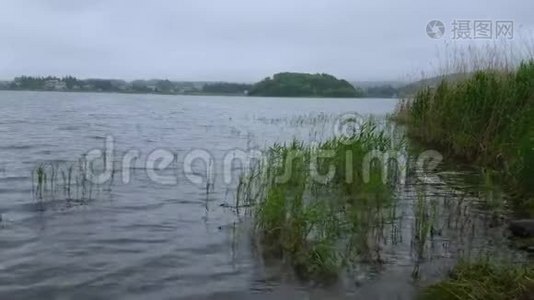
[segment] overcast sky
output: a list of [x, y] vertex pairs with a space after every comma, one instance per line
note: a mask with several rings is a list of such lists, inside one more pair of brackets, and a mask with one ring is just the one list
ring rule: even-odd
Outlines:
[[[437, 0], [188, 0], [154, 0], [146, 1], [124, 0], [0, 0], [0, 78], [7, 79], [20, 75], [72, 75], [83, 78], [91, 77], [132, 79], [145, 78], [167, 78], [175, 80], [211, 80], [253, 82], [280, 71], [325, 72], [350, 80], [401, 80], [427, 68], [444, 45], [452, 43], [451, 23], [456, 19], [479, 20], [514, 20], [516, 41], [532, 34], [534, 26], [534, 0], [528, 0]], [[445, 36], [440, 39], [430, 39], [426, 33], [427, 22], [435, 19], [443, 21], [446, 27]]]

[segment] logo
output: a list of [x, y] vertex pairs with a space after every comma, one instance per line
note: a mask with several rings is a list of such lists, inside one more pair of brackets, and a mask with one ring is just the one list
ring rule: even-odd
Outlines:
[[445, 27], [444, 23], [438, 20], [431, 20], [427, 25], [426, 30], [427, 34], [430, 38], [437, 39], [442, 38], [445, 32]]

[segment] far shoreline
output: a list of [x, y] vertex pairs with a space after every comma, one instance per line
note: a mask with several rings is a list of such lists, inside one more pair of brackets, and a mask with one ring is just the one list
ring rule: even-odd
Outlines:
[[202, 97], [200, 96], [209, 97], [230, 97], [241, 98], [264, 99], [306, 99], [310, 100], [314, 99], [332, 99], [336, 100], [343, 99], [349, 100], [368, 99], [372, 99], [399, 100], [399, 97], [366, 97], [368, 96], [360, 97], [331, 97], [309, 96], [282, 96], [278, 97], [274, 96], [260, 96], [252, 95], [230, 94], [214, 94], [206, 93], [176, 94], [154, 93], [121, 92], [117, 91], [96, 91], [74, 90], [32, 90], [10, 89], [0, 89], [0, 92], [15, 92], [38, 93], [58, 93], [77, 94], [75, 93], [84, 94], [105, 94], [128, 95], [142, 95], [165, 96], [187, 96]]

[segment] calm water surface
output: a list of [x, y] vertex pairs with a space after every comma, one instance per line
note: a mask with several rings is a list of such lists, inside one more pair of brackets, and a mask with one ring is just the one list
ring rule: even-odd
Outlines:
[[188, 181], [183, 171], [177, 172], [178, 184], [164, 185], [150, 181], [141, 163], [132, 168], [132, 178], [128, 184], [122, 183], [120, 172], [109, 187], [93, 192], [91, 201], [76, 203], [52, 198], [39, 204], [33, 195], [32, 172], [40, 163], [74, 161], [90, 150], [103, 147], [106, 137], [113, 137], [116, 163], [121, 161], [121, 154], [129, 150], [138, 150], [143, 158], [156, 149], [172, 151], [180, 163], [191, 150], [205, 151], [214, 157], [216, 164], [231, 150], [263, 149], [275, 142], [284, 142], [296, 137], [308, 141], [320, 140], [333, 134], [334, 116], [349, 112], [380, 117], [393, 111], [397, 100], [379, 99], [287, 99], [62, 93], [0, 92], [0, 214], [0, 299], [266, 299], [275, 297], [281, 299], [411, 299], [420, 283], [442, 277], [459, 256], [497, 253], [520, 257], [508, 249], [502, 226], [488, 226], [493, 220], [478, 203], [478, 193], [457, 195], [454, 191], [470, 188], [460, 173], [442, 172], [441, 181], [425, 185], [423, 193], [431, 196], [440, 234], [424, 245], [425, 255], [420, 255], [413, 238], [413, 218], [417, 187], [409, 183], [396, 189], [398, 208], [394, 224], [386, 226], [375, 252], [379, 259], [366, 263], [336, 284], [325, 286], [297, 281], [279, 268], [262, 262], [252, 245], [247, 225], [228, 206], [234, 203], [235, 181], [225, 185], [221, 168], [216, 167], [214, 184], [207, 193], [206, 186]]

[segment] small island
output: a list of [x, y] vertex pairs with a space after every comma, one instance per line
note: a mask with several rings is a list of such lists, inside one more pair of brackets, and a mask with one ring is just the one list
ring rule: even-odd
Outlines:
[[267, 78], [253, 85], [248, 94], [252, 96], [283, 97], [321, 97], [344, 98], [350, 98], [363, 97], [363, 91], [352, 86], [348, 81], [338, 79], [331, 75], [321, 74], [291, 73], [288, 72], [275, 74], [272, 78]]

